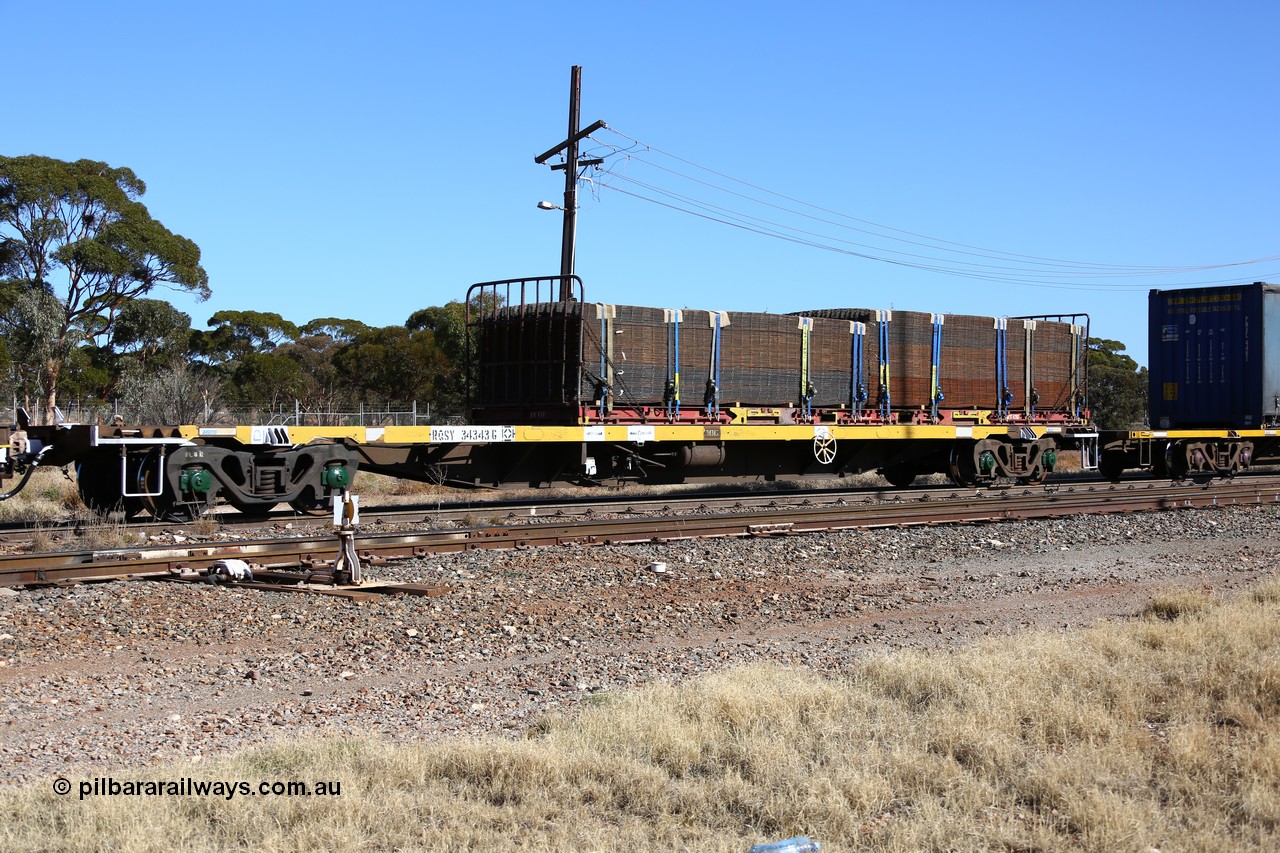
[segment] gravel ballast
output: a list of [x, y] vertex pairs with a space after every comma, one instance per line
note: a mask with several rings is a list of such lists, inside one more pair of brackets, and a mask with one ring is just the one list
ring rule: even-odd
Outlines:
[[676, 680], [749, 661], [768, 660], [834, 674], [862, 655], [902, 648], [940, 648], [1031, 629], [1068, 630], [1114, 618], [1132, 618], [1153, 595], [1181, 586], [1224, 596], [1277, 576], [1280, 525], [1275, 507], [1254, 506], [946, 527], [871, 530], [747, 540], [704, 540], [650, 545], [463, 553], [365, 570], [379, 581], [445, 583], [451, 592], [439, 597], [388, 596], [366, 604], [318, 595], [230, 589], [200, 584], [139, 582], [0, 592], [0, 673], [5, 717], [0, 725], [0, 779], [10, 784], [79, 771], [83, 776], [158, 762], [193, 762], [276, 738], [314, 733], [361, 732], [401, 739], [522, 730], [547, 713], [566, 713], [590, 695], [657, 680]]

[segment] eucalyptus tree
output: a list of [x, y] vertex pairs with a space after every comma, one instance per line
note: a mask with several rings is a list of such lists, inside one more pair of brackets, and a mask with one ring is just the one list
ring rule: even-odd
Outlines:
[[193, 241], [174, 233], [152, 217], [140, 200], [147, 188], [132, 170], [89, 160], [68, 162], [38, 155], [0, 157], [0, 241], [5, 245], [1, 254], [9, 277], [24, 283], [32, 294], [42, 291], [56, 296], [61, 310], [49, 315], [54, 326], [41, 366], [47, 418], [57, 402], [60, 376], [72, 349], [83, 340], [109, 333], [117, 315], [131, 301], [161, 286], [187, 292], [202, 300], [210, 295], [207, 274], [200, 263], [200, 250]]
[[339, 374], [362, 402], [386, 405], [422, 399], [433, 399], [439, 382], [449, 374], [450, 361], [437, 344], [432, 333], [425, 330], [412, 332], [402, 326], [389, 326], [370, 330], [358, 336], [335, 353], [334, 362]]
[[28, 287], [25, 282], [7, 281], [0, 290], [0, 336], [4, 342], [12, 378], [12, 392], [28, 410], [37, 398], [42, 402], [48, 397], [47, 388], [48, 375], [39, 368], [53, 361], [63, 364], [69, 359], [71, 347], [68, 341], [59, 337], [65, 317], [62, 303], [48, 288], [36, 286]]
[[231, 377], [235, 402], [244, 407], [260, 410], [264, 409], [274, 415], [293, 410], [295, 401], [301, 398], [307, 390], [307, 376], [297, 361], [277, 352], [249, 353], [237, 362]]
[[342, 407], [355, 402], [343, 398], [347, 385], [334, 362], [335, 355], [355, 338], [370, 331], [370, 327], [360, 321], [340, 318], [317, 318], [300, 327], [298, 337], [294, 342], [280, 346], [276, 352], [297, 362], [306, 377], [305, 387], [299, 399], [305, 411], [320, 418], [333, 415]]
[[153, 299], [136, 299], [124, 306], [117, 315], [110, 338], [111, 347], [120, 359], [122, 369], [137, 369], [145, 372], [171, 367], [189, 355], [192, 332], [190, 316], [164, 301]]
[[211, 365], [222, 365], [232, 370], [239, 361], [250, 354], [270, 352], [280, 345], [296, 338], [300, 334], [297, 325], [285, 319], [278, 313], [247, 310], [224, 310], [216, 313], [208, 320], [210, 330], [197, 332], [193, 337], [193, 346]]
[[1088, 397], [1094, 422], [1102, 429], [1122, 429], [1142, 424], [1146, 419], [1148, 408], [1147, 394], [1148, 372], [1146, 367], [1140, 367], [1134, 359], [1125, 353], [1126, 346], [1119, 341], [1096, 338], [1088, 338]]
[[[475, 387], [475, 365], [469, 363], [467, 348], [467, 323], [468, 311], [475, 317], [494, 310], [504, 305], [505, 299], [498, 294], [482, 293], [471, 300], [470, 304], [455, 300], [440, 306], [433, 306], [415, 311], [407, 319], [405, 325], [411, 332], [429, 331], [447, 361], [447, 366], [434, 382], [434, 401], [441, 416], [466, 415], [468, 387]], [[468, 368], [473, 374], [468, 378]]]
[[122, 414], [128, 422], [147, 424], [176, 424], [207, 423], [217, 421], [222, 404], [222, 384], [219, 379], [197, 365], [179, 362], [168, 368], [153, 372], [131, 372], [122, 377], [119, 387]]

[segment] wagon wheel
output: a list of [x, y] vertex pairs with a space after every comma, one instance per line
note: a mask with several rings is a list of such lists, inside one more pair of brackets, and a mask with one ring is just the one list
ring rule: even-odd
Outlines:
[[832, 437], [828, 436], [826, 437], [815, 437], [813, 444], [814, 455], [819, 464], [824, 465], [828, 465], [832, 463], [836, 456], [836, 439]]
[[149, 493], [144, 497], [139, 498], [141, 504], [156, 520], [180, 523], [188, 523], [202, 516], [208, 507], [205, 501], [184, 500], [182, 496], [175, 495], [166, 477], [164, 468], [165, 456], [160, 448], [153, 448], [146, 453], [133, 476], [136, 480], [134, 488], [140, 492]]
[[1022, 485], [1039, 485], [1045, 482], [1048, 475], [1048, 471], [1037, 464], [1033, 470], [1028, 474], [1018, 478], [1018, 483]]
[[1163, 469], [1153, 465], [1153, 470], [1161, 472], [1157, 475], [1167, 477], [1175, 482], [1181, 482], [1187, 478], [1189, 471], [1185, 447], [1179, 442], [1170, 442], [1167, 446], [1163, 458]]
[[947, 472], [952, 482], [963, 487], [971, 487], [976, 486], [978, 482], [976, 461], [973, 456], [974, 452], [972, 447], [962, 447], [958, 445], [952, 448]]
[[1125, 469], [1126, 460], [1123, 452], [1105, 451], [1101, 454], [1098, 466], [1099, 473], [1110, 482], [1119, 482]]
[[315, 487], [309, 485], [300, 492], [297, 498], [289, 503], [290, 507], [298, 514], [317, 517], [329, 515], [329, 508]]
[[897, 488], [906, 488], [915, 480], [917, 473], [914, 468], [906, 465], [898, 465], [894, 466], [886, 466], [878, 471], [891, 485]]
[[112, 512], [121, 512], [126, 520], [136, 514], [142, 508], [138, 498], [124, 498], [122, 488], [122, 460], [115, 456], [94, 455], [76, 464], [77, 486], [81, 499], [91, 511], [104, 516]]

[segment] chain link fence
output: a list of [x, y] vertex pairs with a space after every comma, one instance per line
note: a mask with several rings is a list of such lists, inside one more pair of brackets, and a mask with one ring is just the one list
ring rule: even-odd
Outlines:
[[[353, 411], [317, 410], [307, 408], [299, 401], [295, 401], [292, 410], [266, 406], [248, 407], [206, 407], [194, 421], [206, 425], [320, 426], [327, 427], [366, 426], [373, 427], [426, 425], [431, 423], [432, 407], [430, 401], [422, 405], [417, 401], [380, 407], [360, 407]], [[118, 401], [110, 403], [88, 400], [67, 400], [58, 406], [66, 423], [117, 423], [138, 424], [143, 422], [128, 405]], [[5, 423], [16, 423], [16, 406], [10, 406], [3, 416]], [[28, 410], [33, 419], [39, 421], [40, 410], [38, 406]]]

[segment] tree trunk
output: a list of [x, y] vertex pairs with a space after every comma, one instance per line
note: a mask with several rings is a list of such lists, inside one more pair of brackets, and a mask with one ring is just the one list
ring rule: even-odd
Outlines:
[[60, 361], [52, 359], [45, 364], [46, 397], [44, 411], [40, 422], [44, 424], [54, 424], [56, 419], [54, 411], [57, 404], [57, 395], [58, 381], [62, 365]]

